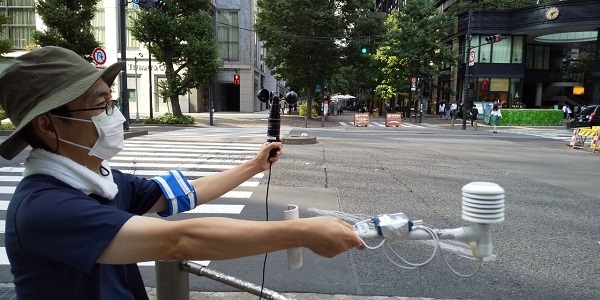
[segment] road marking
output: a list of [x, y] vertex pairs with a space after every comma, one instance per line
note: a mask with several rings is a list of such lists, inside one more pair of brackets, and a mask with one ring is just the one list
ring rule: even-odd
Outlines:
[[240, 214], [243, 209], [245, 205], [229, 205], [209, 204], [203, 204], [189, 211], [183, 212], [190, 214], [190, 213], [211, 214]]

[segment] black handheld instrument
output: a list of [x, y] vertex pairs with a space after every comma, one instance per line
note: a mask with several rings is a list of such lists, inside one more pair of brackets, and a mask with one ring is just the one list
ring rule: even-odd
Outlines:
[[[259, 101], [271, 104], [269, 116], [268, 120], [267, 141], [269, 143], [278, 141], [280, 138], [280, 126], [281, 122], [280, 115], [280, 102], [281, 100], [278, 95], [275, 95], [271, 92], [265, 89], [261, 89], [258, 93], [257, 97]], [[294, 104], [297, 102], [298, 98], [297, 94], [294, 91], [286, 93], [285, 100], [288, 104]], [[272, 149], [270, 152], [269, 157], [275, 157], [278, 149]]]

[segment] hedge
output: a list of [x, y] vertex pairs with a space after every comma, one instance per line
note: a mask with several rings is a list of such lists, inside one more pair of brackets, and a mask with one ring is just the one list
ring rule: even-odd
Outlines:
[[[316, 118], [319, 117], [319, 111], [320, 109], [318, 105], [313, 105], [311, 116], [312, 118]], [[307, 104], [300, 104], [299, 107], [299, 115], [302, 116], [306, 116]]]
[[520, 125], [543, 126], [556, 126], [563, 125], [563, 112], [559, 110], [547, 109], [501, 109], [502, 116], [497, 125]]

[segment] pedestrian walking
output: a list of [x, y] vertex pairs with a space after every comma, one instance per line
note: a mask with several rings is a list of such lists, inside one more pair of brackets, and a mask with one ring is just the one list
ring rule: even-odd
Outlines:
[[457, 106], [456, 102], [453, 102], [450, 107], [450, 115], [452, 119], [456, 119], [457, 115], [456, 117], [457, 111]]
[[439, 107], [439, 111], [440, 119], [442, 119], [444, 117], [445, 113], [445, 103], [443, 102], [441, 103], [440, 103]]
[[498, 104], [494, 104], [492, 110], [491, 114], [493, 123], [493, 133], [497, 133], [497, 124], [500, 118], [502, 118], [502, 114]]
[[472, 127], [474, 123], [477, 119], [478, 114], [478, 110], [476, 106], [474, 104], [471, 110], [471, 125]]
[[281, 112], [281, 115], [285, 115], [285, 111], [287, 106], [287, 103], [283, 96], [280, 96], [280, 100], [281, 99], [279, 103]]
[[[279, 142], [265, 143], [255, 157], [231, 169], [189, 182], [178, 169], [151, 179], [139, 177], [111, 168], [108, 161], [124, 148], [123, 123], [125, 119], [111, 98], [111, 86], [125, 63], [118, 62], [100, 71], [73, 51], [58, 47], [41, 47], [15, 58], [0, 73], [0, 104], [17, 129], [0, 145], [0, 156], [11, 160], [29, 145], [32, 149], [24, 165], [23, 178], [15, 190], [7, 210], [4, 240], [18, 299], [149, 299], [136, 263], [161, 260], [221, 260], [248, 256], [301, 246], [309, 249], [321, 256], [330, 257], [362, 244], [350, 225], [333, 217], [316, 217], [285, 221], [251, 221], [218, 217], [166, 220], [144, 215], [152, 212], [164, 217], [183, 212], [219, 197], [277, 162], [283, 145]], [[268, 157], [271, 150], [277, 150], [277, 156]]]

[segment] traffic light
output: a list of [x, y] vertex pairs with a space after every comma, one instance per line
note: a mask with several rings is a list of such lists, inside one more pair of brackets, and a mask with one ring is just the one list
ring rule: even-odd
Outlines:
[[361, 52], [362, 54], [366, 54], [368, 51], [369, 50], [365, 47], [362, 47]]
[[484, 79], [481, 84], [481, 90], [488, 90], [489, 86], [489, 81], [486, 79]]
[[238, 74], [234, 74], [234, 85], [240, 85], [240, 75]]
[[487, 36], [486, 38], [486, 42], [490, 44], [493, 43], [498, 42], [507, 38], [501, 35], [503, 34], [497, 34], [495, 35]]

